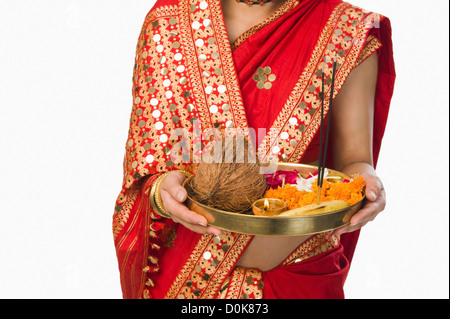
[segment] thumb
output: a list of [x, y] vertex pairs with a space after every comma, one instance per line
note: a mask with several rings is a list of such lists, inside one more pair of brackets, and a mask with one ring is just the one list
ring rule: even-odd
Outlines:
[[383, 188], [381, 181], [378, 177], [374, 176], [370, 176], [370, 177], [366, 179], [366, 198], [371, 201], [376, 201], [380, 194]]
[[187, 196], [187, 191], [182, 185], [185, 179], [185, 176], [180, 173], [174, 172], [167, 175], [162, 182], [161, 186], [161, 190], [163, 190], [170, 194], [173, 198], [180, 202], [184, 202], [186, 200]]

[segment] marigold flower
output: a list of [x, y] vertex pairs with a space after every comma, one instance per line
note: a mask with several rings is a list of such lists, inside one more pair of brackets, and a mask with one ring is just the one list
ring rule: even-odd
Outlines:
[[[349, 181], [348, 180], [337, 182], [331, 182], [324, 179], [321, 193], [320, 201], [343, 200], [352, 205], [363, 199], [363, 189], [365, 185], [362, 175]], [[295, 185], [287, 184], [283, 187], [279, 186], [275, 188], [271, 188], [267, 190], [264, 196], [266, 198], [276, 198], [286, 201], [288, 209], [293, 209], [315, 203], [317, 199], [317, 182], [316, 180], [312, 186], [312, 192], [302, 191], [298, 190]]]

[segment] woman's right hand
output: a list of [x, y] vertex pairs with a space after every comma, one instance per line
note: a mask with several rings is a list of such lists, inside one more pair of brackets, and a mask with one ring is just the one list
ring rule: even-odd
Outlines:
[[182, 185], [186, 178], [184, 174], [176, 171], [172, 171], [161, 181], [160, 192], [161, 197], [165, 211], [171, 216], [174, 222], [179, 223], [194, 232], [202, 234], [206, 234], [221, 235], [221, 230], [207, 225], [207, 221], [206, 218], [188, 209], [184, 203], [187, 198], [187, 191]]

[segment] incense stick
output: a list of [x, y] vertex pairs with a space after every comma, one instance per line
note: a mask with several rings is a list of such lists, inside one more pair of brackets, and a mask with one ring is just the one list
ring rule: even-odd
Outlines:
[[322, 68], [321, 81], [322, 79], [321, 90], [321, 107], [320, 128], [320, 134], [319, 153], [319, 157], [318, 176], [318, 180], [317, 184], [318, 186], [317, 199], [316, 201], [318, 205], [320, 203], [321, 185], [318, 183], [321, 179], [321, 168], [323, 164], [322, 154], [323, 152], [323, 131], [324, 109], [324, 104], [325, 92], [324, 88], [325, 84], [325, 63], [323, 63]]
[[[319, 154], [320, 152], [319, 159], [319, 164], [318, 179], [317, 184], [318, 186], [317, 203], [320, 203], [320, 199], [321, 191], [323, 184], [324, 175], [326, 164], [327, 153], [329, 140], [329, 136], [331, 123], [331, 116], [334, 93], [335, 76], [337, 64], [337, 58], [335, 55], [333, 66], [331, 88], [329, 103], [328, 120], [324, 148], [322, 144], [323, 142], [322, 138], [323, 122], [323, 106], [325, 97], [323, 81], [324, 77], [322, 73], [322, 103], [321, 126], [320, 147]], [[323, 155], [322, 152], [322, 146], [323, 148]]]

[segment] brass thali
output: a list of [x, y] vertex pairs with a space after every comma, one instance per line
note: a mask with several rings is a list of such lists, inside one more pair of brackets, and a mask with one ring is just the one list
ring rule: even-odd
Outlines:
[[[223, 230], [253, 235], [278, 236], [289, 236], [308, 235], [327, 231], [339, 228], [348, 224], [352, 216], [361, 208], [364, 198], [355, 204], [332, 212], [302, 216], [276, 216], [272, 217], [264, 216], [256, 216], [251, 213], [232, 213], [212, 208], [204, 205], [196, 201], [189, 195], [186, 201], [187, 207], [191, 210], [204, 216], [207, 220], [209, 225]], [[279, 163], [277, 170], [290, 171], [295, 170], [304, 175], [312, 174], [318, 170], [317, 166], [299, 164], [283, 163]], [[340, 177], [343, 179], [351, 179], [348, 175], [334, 170], [328, 169], [328, 177]], [[186, 181], [184, 185], [189, 194], [193, 192]]]

